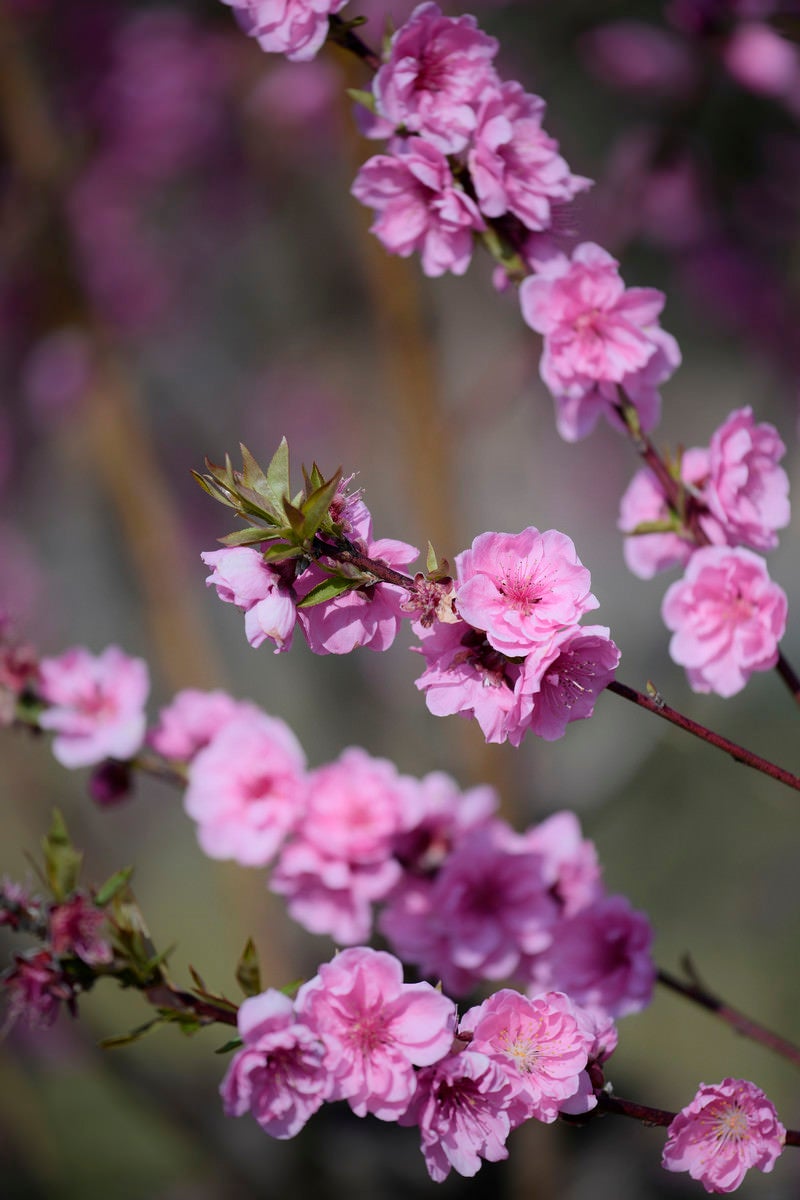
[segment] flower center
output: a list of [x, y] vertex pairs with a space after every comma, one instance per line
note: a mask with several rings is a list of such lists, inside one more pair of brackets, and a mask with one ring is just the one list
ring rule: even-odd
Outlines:
[[715, 1108], [713, 1112], [709, 1113], [708, 1122], [711, 1126], [713, 1136], [722, 1144], [732, 1141], [737, 1142], [749, 1140], [750, 1136], [747, 1114], [738, 1104], [734, 1103]]
[[534, 606], [542, 600], [536, 580], [531, 576], [526, 564], [520, 563], [512, 568], [507, 568], [496, 583], [498, 590], [510, 606], [526, 616], [530, 614]]

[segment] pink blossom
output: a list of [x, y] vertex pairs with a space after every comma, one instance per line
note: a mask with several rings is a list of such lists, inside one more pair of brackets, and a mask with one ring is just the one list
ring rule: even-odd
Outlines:
[[234, 700], [228, 693], [218, 690], [207, 692], [195, 689], [184, 689], [176, 694], [172, 701], [160, 711], [157, 725], [148, 733], [148, 743], [160, 754], [166, 758], [187, 761], [191, 760], [199, 750], [204, 748], [229, 720], [245, 712], [258, 712], [254, 705]]
[[266, 52], [286, 54], [290, 61], [306, 61], [312, 59], [319, 51], [327, 38], [329, 14], [338, 13], [347, 0], [222, 0], [235, 8], [241, 24], [247, 34], [257, 39], [260, 46]]
[[520, 84], [509, 81], [486, 95], [478, 115], [478, 121], [468, 159], [469, 168], [480, 208], [484, 215], [494, 218], [511, 211], [529, 230], [544, 231], [553, 225], [553, 206], [565, 204], [591, 185], [589, 180], [572, 175], [566, 162], [558, 153], [558, 143], [544, 132], [541, 125], [546, 105], [538, 96], [526, 94]]
[[293, 632], [297, 617], [295, 600], [290, 589], [286, 587], [275, 577], [272, 583], [269, 595], [252, 606], [245, 614], [245, 631], [248, 642], [254, 648], [258, 648], [267, 638], [275, 642], [275, 653], [287, 651], [291, 648]]
[[785, 1144], [786, 1130], [779, 1120], [774, 1105], [760, 1089], [748, 1081], [726, 1078], [718, 1085], [701, 1084], [693, 1101], [679, 1112], [669, 1127], [668, 1137], [661, 1163], [668, 1171], [688, 1171], [693, 1179], [701, 1181], [707, 1193], [731, 1193], [739, 1187], [749, 1169], [756, 1168], [765, 1173], [770, 1173]]
[[722, 525], [731, 544], [740, 543], [761, 551], [773, 549], [778, 543], [776, 530], [785, 527], [790, 521], [789, 483], [786, 473], [778, 464], [786, 449], [775, 428], [767, 423], [755, 424], [750, 407], [733, 411], [720, 428], [713, 434], [709, 449], [709, 476], [704, 497], [711, 512]]
[[591, 1039], [580, 1026], [567, 997], [557, 993], [544, 994], [530, 999], [511, 989], [501, 989], [479, 1006], [469, 1010], [459, 1023], [459, 1031], [472, 1031], [470, 1049], [485, 1054], [500, 1066], [513, 1085], [514, 1097], [510, 1117], [514, 1127], [531, 1117], [547, 1123], [555, 1121], [563, 1105], [581, 1093], [584, 1112], [597, 1105], [586, 1072]]
[[269, 887], [271, 891], [286, 898], [288, 913], [302, 927], [315, 934], [327, 934], [339, 945], [353, 945], [365, 942], [371, 937], [373, 920], [373, 903], [385, 899], [402, 875], [401, 866], [392, 857], [373, 863], [355, 863], [326, 853], [310, 841], [300, 836], [285, 845], [270, 879]]
[[520, 287], [520, 301], [525, 322], [545, 338], [540, 368], [542, 378], [556, 399], [559, 431], [566, 440], [577, 440], [590, 432], [601, 414], [614, 421], [618, 386], [622, 386], [639, 413], [643, 429], [652, 428], [658, 418], [660, 401], [657, 389], [680, 363], [680, 353], [674, 339], [659, 328], [658, 318], [664, 304], [664, 294], [652, 288], [626, 288], [618, 272], [618, 262], [593, 242], [576, 246], [571, 259], [556, 254], [540, 264], [537, 274], [527, 278]]
[[305, 795], [304, 754], [294, 735], [285, 724], [256, 710], [241, 713], [227, 722], [205, 748], [197, 753], [188, 768], [188, 784], [184, 797], [184, 811], [198, 823], [197, 836], [203, 851], [212, 858], [231, 859], [248, 866], [263, 866], [274, 857], [284, 839], [295, 828], [302, 816]]
[[401, 963], [390, 954], [360, 946], [342, 951], [331, 962], [320, 967], [318, 975], [301, 987], [297, 999], [297, 1010], [318, 1033], [326, 1045], [325, 1068], [331, 1075], [331, 1099], [346, 1099], [359, 1117], [369, 1112], [384, 1120], [396, 1120], [407, 1108], [416, 1088], [414, 1066], [429, 1066], [451, 1049], [456, 1006], [428, 983], [404, 984]]
[[764, 21], [746, 21], [738, 25], [727, 40], [723, 50], [723, 59], [728, 70], [738, 83], [756, 93], [793, 102], [795, 111], [800, 94], [800, 56], [795, 45]]
[[249, 1111], [265, 1131], [275, 1138], [284, 1139], [295, 1136], [325, 1101], [329, 1087], [328, 1075], [323, 1067], [324, 1047], [315, 1031], [295, 1015], [292, 1001], [281, 992], [270, 989], [264, 993], [246, 999], [237, 1012], [237, 1023], [244, 1045], [234, 1056], [219, 1089], [227, 1116], [239, 1116]]
[[563, 811], [555, 814], [527, 830], [523, 836], [526, 846], [541, 856], [545, 881], [551, 894], [555, 897], [561, 907], [562, 915], [567, 918], [602, 897], [603, 888], [596, 850], [593, 842], [583, 838], [579, 820], [573, 812]]
[[690, 687], [697, 692], [714, 692], [725, 697], [734, 695], [744, 687], [753, 672], [771, 668], [778, 660], [778, 644], [785, 630], [788, 605], [785, 592], [770, 579], [763, 560], [747, 549], [710, 546], [697, 550], [690, 560], [684, 578], [669, 587], [662, 605], [662, 618], [673, 636], [670, 642], [670, 654], [673, 660], [686, 668]]
[[393, 853], [408, 872], [425, 874], [439, 868], [462, 837], [472, 829], [486, 825], [496, 811], [499, 801], [495, 790], [488, 786], [480, 786], [461, 792], [452, 778], [443, 772], [432, 772], [421, 779], [416, 787], [409, 792], [406, 808], [406, 829], [394, 838]]
[[108, 940], [100, 935], [100, 930], [106, 925], [106, 916], [102, 909], [96, 907], [87, 897], [78, 894], [62, 903], [52, 906], [49, 913], [49, 936], [52, 953], [57, 957], [75, 955], [87, 964], [93, 965], [112, 962], [113, 957], [112, 947]]
[[446, 155], [464, 149], [476, 123], [475, 111], [485, 90], [497, 82], [491, 63], [498, 49], [497, 41], [479, 30], [474, 16], [444, 17], [436, 3], [423, 3], [416, 8], [409, 19], [392, 37], [388, 61], [379, 69], [374, 82], [377, 113], [395, 126], [421, 135]]
[[0, 926], [6, 926], [14, 930], [19, 929], [22, 922], [38, 918], [40, 905], [38, 900], [31, 896], [25, 887], [4, 876], [0, 880]]
[[581, 910], [570, 919], [560, 922], [550, 945], [529, 963], [532, 992], [550, 988], [565, 992], [579, 1005], [600, 1016], [620, 1017], [644, 1008], [650, 1001], [655, 980], [655, 970], [651, 955], [652, 929], [645, 915], [632, 909], [624, 896], [608, 896]]
[[698, 65], [691, 45], [675, 34], [643, 21], [623, 19], [607, 22], [582, 35], [579, 43], [583, 58], [593, 75], [607, 85], [618, 89], [669, 96], [683, 97], [696, 81]]
[[73, 648], [56, 658], [42, 659], [40, 667], [42, 697], [49, 705], [39, 717], [39, 726], [56, 734], [52, 746], [54, 756], [62, 765], [72, 768], [94, 764], [109, 756], [123, 760], [132, 757], [142, 745], [146, 726], [145, 704], [149, 690], [149, 677], [145, 661], [128, 656], [116, 646], [110, 646], [97, 657], [82, 647]]
[[32, 1029], [51, 1026], [56, 1019], [61, 1003], [65, 1002], [74, 1012], [75, 1000], [73, 988], [48, 950], [42, 949], [27, 956], [14, 955], [14, 966], [0, 977], [0, 987], [5, 994], [6, 1016], [0, 1032], [4, 1032], [18, 1020], [22, 1020]]
[[379, 927], [403, 960], [417, 964], [422, 974], [441, 979], [446, 990], [460, 996], [483, 980], [511, 977], [525, 956], [536, 953], [550, 944], [558, 909], [546, 886], [541, 856], [534, 852], [502, 822], [495, 821], [470, 831], [457, 843], [434, 880], [407, 878], [393, 894], [380, 918]]
[[[635, 534], [636, 527], [645, 523], [670, 521], [670, 511], [664, 490], [652, 472], [646, 467], [635, 474], [621, 499], [618, 527], [623, 533], [632, 534], [624, 542], [624, 553], [627, 566], [638, 578], [649, 579], [659, 572], [673, 566], [686, 564], [697, 547], [693, 540], [676, 531]], [[695, 448], [687, 451], [681, 457], [680, 478], [699, 494], [705, 484], [709, 469], [709, 455], [707, 450]], [[715, 542], [722, 540], [721, 530], [712, 529], [709, 517], [702, 520], [703, 529]]]
[[425, 693], [426, 706], [433, 715], [442, 716], [457, 714], [467, 718], [475, 717], [488, 743], [509, 741], [517, 746], [527, 728], [527, 713], [520, 712], [515, 691], [521, 672], [521, 668], [489, 645], [486, 637], [464, 622], [451, 623], [436, 622], [429, 630], [417, 629], [422, 644], [414, 649], [423, 654], [427, 667], [414, 686]]
[[407, 1111], [399, 1118], [400, 1125], [420, 1125], [422, 1150], [430, 1177], [436, 1182], [442, 1182], [454, 1168], [462, 1176], [473, 1177], [480, 1168], [482, 1159], [493, 1163], [508, 1157], [505, 1142], [511, 1127], [507, 1109], [512, 1097], [512, 1086], [503, 1071], [484, 1054], [467, 1050], [449, 1056], [418, 1073], [416, 1093]]
[[546, 740], [553, 741], [563, 736], [569, 723], [591, 717], [599, 694], [614, 678], [621, 654], [605, 626], [574, 626], [555, 634], [551, 648], [545, 656], [530, 655], [523, 667], [521, 693], [533, 693], [532, 709], [528, 723], [531, 731]]
[[[376, 651], [385, 651], [394, 642], [404, 618], [403, 605], [406, 593], [403, 589], [389, 583], [378, 582], [344, 593], [329, 601], [298, 610], [298, 618], [311, 651], [318, 654], [346, 654], [361, 646]], [[404, 568], [418, 557], [419, 551], [413, 546], [391, 539], [380, 539], [367, 544], [366, 549], [370, 557], [395, 568]], [[296, 591], [300, 600], [314, 587], [328, 577], [313, 563], [297, 580]]]
[[482, 230], [485, 226], [475, 202], [455, 183], [448, 160], [439, 148], [421, 139], [410, 139], [399, 154], [374, 156], [363, 165], [351, 188], [352, 195], [377, 213], [371, 229], [389, 252], [408, 258], [416, 249], [421, 252], [423, 273], [428, 276], [439, 276], [449, 271], [457, 275], [464, 274], [470, 263], [473, 247], [473, 232]]
[[518, 534], [484, 533], [474, 540], [471, 549], [456, 556], [457, 577], [456, 604], [461, 617], [477, 629], [484, 630], [491, 646], [509, 656], [524, 655], [550, 641], [558, 628], [576, 623], [584, 613], [599, 605], [590, 591], [590, 573], [579, 561], [571, 538], [553, 529], [541, 534], [534, 526]]
[[201, 553], [201, 558], [206, 565], [212, 568], [212, 573], [206, 579], [207, 586], [214, 586], [221, 601], [234, 604], [246, 612], [255, 604], [271, 595], [277, 578], [259, 551], [251, 547], [227, 547], [219, 550]]

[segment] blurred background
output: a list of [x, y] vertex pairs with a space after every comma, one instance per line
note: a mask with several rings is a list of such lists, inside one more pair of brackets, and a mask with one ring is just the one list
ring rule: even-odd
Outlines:
[[[652, 917], [658, 962], [673, 970], [687, 951], [710, 986], [761, 1021], [799, 1040], [800, 800], [610, 695], [560, 743], [486, 747], [473, 723], [431, 718], [412, 683], [420, 669], [402, 637], [389, 653], [314, 658], [298, 638], [290, 656], [249, 650], [239, 614], [206, 590], [199, 554], [230, 529], [229, 517], [193, 484], [189, 471], [245, 443], [265, 462], [285, 434], [295, 461], [357, 472], [379, 536], [397, 537], [452, 557], [482, 531], [555, 526], [572, 536], [623, 655], [620, 678], [639, 689], [651, 678], [671, 704], [798, 773], [798, 714], [774, 672], [758, 676], [730, 703], [693, 695], [670, 660], [658, 610], [667, 581], [640, 582], [626, 572], [616, 523], [619, 498], [637, 465], [626, 441], [604, 426], [577, 447], [560, 442], [538, 370], [539, 342], [522, 323], [514, 294], [495, 294], [489, 260], [477, 253], [466, 279], [424, 280], [417, 262], [390, 259], [367, 233], [370, 217], [347, 193], [360, 161], [377, 148], [358, 139], [344, 87], [364, 87], [365, 71], [332, 48], [304, 66], [264, 56], [219, 2], [3, 0], [0, 10], [0, 600], [18, 634], [49, 654], [80, 642], [97, 653], [112, 641], [151, 663], [153, 716], [179, 687], [223, 687], [289, 722], [315, 766], [355, 743], [415, 774], [445, 768], [464, 786], [490, 781], [501, 791], [505, 815], [521, 827], [564, 807], [575, 809], [597, 845], [607, 884]], [[669, 296], [662, 323], [681, 343], [685, 364], [665, 390], [661, 443], [703, 446], [730, 409], [748, 404], [778, 427], [797, 483], [800, 250], [800, 56], [786, 4], [724, 0], [524, 0], [475, 7], [481, 25], [501, 40], [500, 71], [549, 101], [547, 126], [574, 170], [598, 181], [571, 213], [575, 229], [618, 255], [626, 283], [661, 286]], [[95, 1043], [147, 1019], [143, 1001], [108, 984], [84, 999], [79, 1019], [36, 1034], [17, 1028], [0, 1047], [0, 1195], [11, 1200], [217, 1200], [222, 1197], [501, 1197], [546, 1200], [697, 1196], [701, 1186], [659, 1169], [663, 1132], [610, 1118], [581, 1129], [527, 1125], [510, 1137], [510, 1160], [438, 1186], [429, 1183], [415, 1134], [330, 1105], [294, 1142], [271, 1142], [250, 1119], [224, 1119], [217, 1094], [224, 1034], [210, 1029], [190, 1040], [167, 1028], [128, 1048], [101, 1052]], [[192, 963], [211, 987], [235, 995], [234, 968], [248, 934], [259, 946], [264, 982], [279, 985], [313, 972], [332, 947], [292, 925], [260, 873], [205, 859], [174, 790], [144, 779], [127, 805], [100, 812], [86, 796], [86, 771], [66, 772], [31, 738], [2, 730], [0, 873], [25, 881], [54, 803], [62, 807], [92, 882], [133, 861], [136, 892], [158, 946], [177, 943], [171, 967], [180, 982]], [[648, 1012], [625, 1020], [609, 1074], [620, 1094], [673, 1110], [689, 1102], [700, 1080], [748, 1077], [770, 1094], [786, 1126], [800, 1127], [797, 1073], [679, 998], [659, 991]], [[800, 1189], [800, 1155], [787, 1151], [772, 1176], [750, 1175], [740, 1195], [786, 1200]], [[367, 0], [344, 11], [368, 15], [364, 39], [377, 46], [389, 18], [399, 25], [413, 7], [405, 0]], [[800, 594], [794, 523], [769, 565], [792, 599]], [[782, 648], [799, 664], [800, 626], [792, 622]]]

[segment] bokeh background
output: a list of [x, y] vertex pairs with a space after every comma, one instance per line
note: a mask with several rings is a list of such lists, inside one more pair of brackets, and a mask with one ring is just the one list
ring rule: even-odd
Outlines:
[[[522, 323], [514, 295], [494, 292], [489, 261], [477, 254], [466, 279], [424, 280], [415, 261], [390, 260], [368, 234], [369, 217], [347, 194], [356, 168], [375, 146], [359, 140], [343, 88], [364, 86], [364, 70], [331, 48], [307, 66], [265, 57], [219, 2], [2, 0], [0, 25], [0, 605], [42, 653], [115, 642], [152, 664], [152, 715], [181, 686], [223, 687], [291, 723], [315, 766], [355, 743], [415, 774], [446, 768], [464, 787], [486, 780], [501, 790], [505, 815], [522, 826], [564, 807], [575, 809], [598, 847], [607, 883], [652, 917], [658, 962], [673, 970], [687, 951], [710, 986], [755, 1017], [799, 1039], [800, 805], [796, 796], [609, 695], [559, 743], [487, 747], [471, 723], [430, 718], [412, 682], [420, 670], [402, 638], [389, 653], [316, 658], [298, 643], [289, 656], [249, 650], [238, 614], [206, 591], [199, 554], [229, 529], [228, 516], [197, 489], [188, 472], [244, 443], [264, 461], [286, 434], [295, 460], [357, 472], [378, 532], [454, 554], [485, 529], [558, 528], [572, 535], [623, 655], [620, 677], [640, 689], [650, 678], [673, 705], [799, 772], [798, 712], [773, 672], [758, 677], [732, 702], [694, 696], [669, 658], [659, 608], [666, 581], [640, 582], [626, 573], [616, 521], [619, 496], [637, 465], [626, 441], [605, 427], [576, 447], [560, 442], [537, 370], [538, 341]], [[665, 390], [660, 439], [673, 447], [703, 444], [731, 408], [749, 404], [785, 438], [788, 472], [797, 481], [800, 248], [800, 61], [786, 4], [713, 0], [528, 0], [476, 7], [482, 25], [501, 39], [500, 71], [548, 99], [548, 125], [574, 170], [598, 181], [570, 214], [574, 230], [619, 255], [627, 284], [660, 285], [669, 296], [662, 324], [680, 340], [685, 364]], [[225, 1120], [217, 1096], [224, 1036], [210, 1029], [190, 1040], [167, 1028], [126, 1049], [102, 1052], [95, 1043], [147, 1019], [140, 999], [107, 986], [85, 998], [79, 1019], [36, 1034], [17, 1028], [0, 1046], [0, 1194], [9, 1200], [218, 1200], [223, 1197], [501, 1197], [549, 1200], [697, 1196], [700, 1186], [659, 1169], [663, 1132], [608, 1118], [583, 1129], [526, 1126], [511, 1137], [509, 1161], [436, 1187], [428, 1181], [414, 1130], [399, 1130], [331, 1105], [292, 1143], [271, 1142], [250, 1119]], [[86, 771], [66, 772], [51, 760], [45, 742], [2, 730], [0, 872], [26, 880], [52, 805], [61, 806], [94, 881], [133, 861], [136, 893], [158, 945], [177, 944], [170, 962], [179, 981], [193, 963], [211, 986], [235, 994], [234, 967], [248, 934], [257, 942], [265, 981], [279, 985], [313, 972], [332, 947], [292, 925], [258, 873], [204, 859], [174, 791], [145, 779], [125, 806], [100, 812], [86, 796]], [[747, 1077], [768, 1091], [787, 1126], [800, 1126], [797, 1072], [678, 998], [658, 991], [649, 1011], [625, 1020], [609, 1074], [620, 1094], [671, 1109], [687, 1104], [700, 1080]], [[771, 1177], [750, 1176], [740, 1195], [786, 1200], [800, 1189], [800, 1155], [788, 1151]], [[406, 0], [353, 1], [372, 45], [411, 10]], [[800, 595], [796, 521], [769, 562], [792, 599]], [[783, 644], [789, 660], [800, 661], [800, 629], [794, 620]]]

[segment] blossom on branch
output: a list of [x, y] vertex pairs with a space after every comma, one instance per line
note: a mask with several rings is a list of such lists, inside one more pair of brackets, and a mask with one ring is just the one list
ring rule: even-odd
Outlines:
[[241, 26], [248, 35], [255, 38], [264, 51], [285, 54], [290, 61], [306, 61], [312, 59], [319, 51], [327, 38], [329, 14], [338, 13], [344, 6], [347, 0], [222, 0], [235, 9]]
[[751, 1082], [726, 1077], [719, 1085], [701, 1085], [693, 1101], [679, 1112], [669, 1127], [668, 1138], [662, 1157], [662, 1165], [669, 1171], [688, 1171], [692, 1178], [701, 1182], [707, 1193], [731, 1193], [739, 1187], [748, 1169], [755, 1168], [770, 1173], [785, 1144], [786, 1130], [779, 1120], [774, 1106], [764, 1093]]
[[160, 711], [157, 724], [148, 734], [148, 743], [165, 758], [188, 762], [216, 736], [227, 722], [242, 713], [259, 711], [252, 704], [235, 700], [227, 693], [221, 690], [207, 692], [196, 689], [184, 689], [176, 694], [170, 703]]
[[73, 768], [95, 764], [108, 757], [124, 760], [132, 757], [141, 748], [146, 726], [145, 705], [149, 690], [149, 675], [145, 661], [128, 656], [116, 646], [110, 646], [97, 657], [81, 646], [73, 648], [55, 658], [44, 658], [40, 664], [40, 685], [42, 698], [50, 705], [39, 715], [39, 726], [56, 734], [52, 746], [54, 756], [65, 767]]
[[778, 465], [786, 449], [775, 428], [767, 423], [755, 424], [750, 406], [732, 412], [712, 437], [709, 449], [709, 475], [704, 497], [710, 511], [722, 526], [729, 544], [740, 544], [762, 551], [774, 549], [778, 541], [776, 530], [785, 527], [790, 520], [789, 483], [785, 470]]
[[669, 648], [672, 659], [686, 668], [690, 687], [698, 693], [714, 692], [723, 697], [733, 696], [744, 687], [752, 673], [773, 667], [778, 659], [778, 644], [785, 631], [788, 603], [784, 591], [771, 580], [763, 560], [747, 549], [710, 546], [698, 550], [693, 554], [683, 578], [668, 589], [662, 605], [662, 618], [673, 634]]

